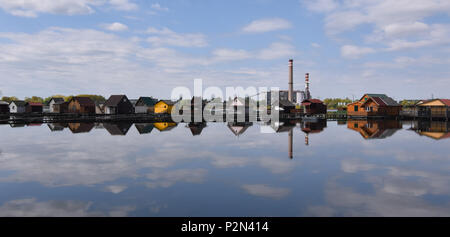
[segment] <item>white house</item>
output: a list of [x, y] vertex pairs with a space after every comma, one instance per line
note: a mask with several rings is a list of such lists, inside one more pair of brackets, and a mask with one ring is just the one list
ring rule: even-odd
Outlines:
[[13, 101], [9, 104], [10, 112], [11, 113], [25, 113], [26, 111], [26, 102], [24, 101]]
[[55, 112], [54, 107], [54, 105], [59, 104], [65, 103], [64, 102], [64, 98], [53, 97], [48, 103], [49, 110], [48, 111], [48, 112], [53, 113]]

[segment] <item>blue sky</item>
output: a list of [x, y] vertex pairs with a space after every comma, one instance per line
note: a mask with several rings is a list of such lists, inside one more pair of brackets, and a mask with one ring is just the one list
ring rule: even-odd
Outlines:
[[287, 87], [287, 64], [289, 57], [295, 60], [295, 89], [303, 89], [304, 73], [310, 72], [312, 95], [317, 98], [338, 97], [359, 97], [365, 92], [386, 93], [396, 99], [405, 99], [438, 97], [449, 98], [450, 30], [449, 24], [450, 2], [437, 0], [360, 0], [277, 1], [272, 0], [234, 1], [179, 0], [163, 1], [119, 0], [24, 0], [20, 1], [0, 0], [0, 56], [1, 94], [7, 96], [49, 96], [53, 94], [67, 94], [93, 93], [107, 95], [125, 93], [134, 99], [144, 94], [168, 99], [173, 88], [179, 86], [192, 87], [194, 78], [202, 78], [204, 86], [250, 86]]

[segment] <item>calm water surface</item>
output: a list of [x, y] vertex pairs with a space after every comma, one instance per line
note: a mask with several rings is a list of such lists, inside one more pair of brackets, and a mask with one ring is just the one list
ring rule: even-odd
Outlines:
[[[287, 126], [267, 126], [259, 123], [247, 124], [234, 124], [210, 123], [206, 125], [166, 124], [48, 124], [19, 127], [0, 124], [0, 216], [450, 216], [450, 140], [448, 123], [377, 122], [351, 121], [339, 124], [335, 121], [315, 123], [299, 123]], [[289, 153], [289, 130], [292, 135], [292, 160]]]

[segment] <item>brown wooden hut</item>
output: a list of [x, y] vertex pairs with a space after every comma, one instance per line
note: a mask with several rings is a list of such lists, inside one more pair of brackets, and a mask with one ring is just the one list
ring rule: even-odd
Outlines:
[[347, 105], [347, 115], [351, 117], [352, 116], [367, 117], [374, 116], [393, 117], [398, 116], [401, 110], [401, 105], [391, 98], [384, 94], [365, 94], [360, 100]]
[[86, 114], [95, 114], [95, 105], [94, 101], [87, 97], [72, 97], [72, 98], [68, 103], [68, 111], [69, 113]]

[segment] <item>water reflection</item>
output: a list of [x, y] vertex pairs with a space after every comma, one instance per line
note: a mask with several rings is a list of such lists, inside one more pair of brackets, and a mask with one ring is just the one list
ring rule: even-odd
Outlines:
[[450, 216], [450, 165], [448, 140], [449, 122], [411, 121], [346, 121], [347, 127], [340, 121], [299, 121], [272, 123], [191, 123], [181, 125], [169, 122], [149, 123], [83, 123], [55, 123], [42, 126], [24, 125], [0, 126], [0, 216], [260, 216]]
[[430, 121], [414, 121], [413, 125], [411, 129], [421, 136], [424, 136], [437, 140], [443, 139], [450, 138], [450, 122]]
[[384, 139], [389, 137], [399, 130], [402, 129], [402, 125], [400, 121], [394, 120], [382, 120], [378, 121], [374, 120], [348, 120], [347, 123], [347, 127], [355, 131], [359, 132], [364, 139]]

